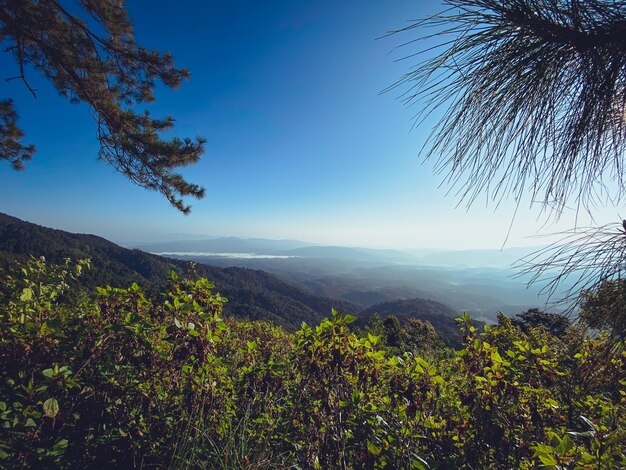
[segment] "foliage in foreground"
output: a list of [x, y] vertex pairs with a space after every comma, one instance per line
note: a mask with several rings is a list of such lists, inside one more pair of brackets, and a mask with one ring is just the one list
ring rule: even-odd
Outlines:
[[626, 356], [607, 347], [606, 336], [588, 337], [574, 327], [558, 338], [542, 327], [521, 329], [503, 315], [498, 325], [479, 334], [466, 315], [460, 319], [464, 338], [463, 349], [454, 352], [434, 342], [427, 326], [421, 325], [408, 351], [380, 328], [357, 335], [348, 326], [356, 318], [335, 312], [315, 328], [304, 324], [294, 335], [268, 323], [224, 320], [219, 316], [225, 299], [212, 292], [208, 280], [172, 277], [168, 292], [149, 299], [136, 284], [127, 289], [100, 288], [92, 295], [68, 291], [68, 280], [80, 274], [85, 262], [54, 267], [34, 259], [2, 280], [0, 296], [0, 466], [65, 468], [151, 466], [207, 468], [493, 468], [614, 468], [626, 465]]

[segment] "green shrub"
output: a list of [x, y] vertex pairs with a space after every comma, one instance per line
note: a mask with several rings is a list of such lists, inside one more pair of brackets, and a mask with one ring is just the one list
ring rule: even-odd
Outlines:
[[44, 466], [72, 467], [141, 464], [164, 461], [171, 454], [179, 430], [188, 420], [195, 400], [213, 381], [213, 353], [225, 327], [219, 316], [224, 299], [210, 292], [211, 285], [205, 280], [172, 279], [170, 291], [157, 302], [147, 299], [135, 283], [129, 289], [99, 288], [95, 298], [65, 298], [68, 282], [79, 274], [84, 262], [49, 268], [42, 259], [32, 259], [21, 270], [22, 277], [8, 276], [4, 282], [5, 301], [0, 306], [0, 360], [3, 365], [0, 375], [0, 399], [2, 434], [0, 456], [10, 465], [35, 467]]
[[498, 324], [478, 332], [467, 315], [459, 319], [464, 346], [455, 352], [429, 340], [433, 335], [420, 324], [402, 330], [403, 341], [394, 341], [370, 328], [360, 336], [349, 328], [355, 317], [336, 312], [316, 326], [304, 325], [295, 335], [269, 323], [220, 318], [224, 301], [207, 280], [172, 275], [167, 292], [149, 299], [135, 283], [126, 289], [105, 287], [92, 294], [81, 291], [77, 280], [87, 261], [48, 267], [44, 259], [32, 259], [5, 276], [0, 287], [0, 467], [56, 468], [133, 467], [284, 469], [348, 468], [550, 468], [559, 469], [610, 468], [626, 467], [626, 352], [606, 335], [589, 337], [574, 326], [556, 336], [542, 326], [521, 328], [502, 315]]

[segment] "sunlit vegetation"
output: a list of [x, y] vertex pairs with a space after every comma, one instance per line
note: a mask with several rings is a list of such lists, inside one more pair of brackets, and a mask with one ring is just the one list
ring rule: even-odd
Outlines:
[[445, 346], [427, 322], [374, 321], [362, 328], [352, 328], [355, 316], [334, 311], [318, 325], [303, 325], [295, 334], [266, 322], [222, 318], [225, 301], [205, 278], [173, 275], [164, 293], [148, 297], [136, 283], [127, 288], [102, 287], [88, 293], [69, 284], [90, 266], [84, 261], [53, 266], [34, 258], [2, 275], [0, 314], [0, 466], [10, 468], [168, 467], [177, 468], [532, 468], [613, 468], [626, 466], [626, 353], [605, 333], [588, 334], [579, 326], [569, 326], [557, 337], [531, 314], [515, 322], [501, 314], [498, 324], [478, 331], [467, 315], [458, 319], [463, 342], [458, 351]]

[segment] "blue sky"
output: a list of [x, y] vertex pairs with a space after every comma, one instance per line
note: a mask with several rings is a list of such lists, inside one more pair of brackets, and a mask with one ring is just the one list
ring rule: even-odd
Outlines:
[[[412, 129], [413, 110], [405, 108], [394, 93], [379, 94], [411, 67], [411, 61], [398, 61], [408, 50], [394, 48], [412, 37], [408, 34], [376, 40], [387, 31], [404, 26], [407, 21], [438, 10], [439, 2], [347, 0], [343, 1], [230, 1], [196, 2], [130, 1], [126, 4], [134, 22], [137, 42], [148, 47], [171, 51], [178, 66], [190, 68], [192, 77], [177, 90], [158, 87], [152, 111], [155, 116], [170, 114], [176, 118], [175, 134], [183, 137], [201, 135], [207, 139], [206, 152], [200, 163], [183, 171], [187, 178], [206, 187], [206, 199], [192, 202], [192, 215], [182, 216], [159, 194], [140, 189], [97, 159], [96, 128], [87, 106], [67, 104], [35, 71], [28, 75], [39, 96], [34, 100], [19, 81], [0, 81], [0, 97], [14, 97], [28, 141], [36, 144], [39, 151], [21, 174], [0, 166], [0, 210], [20, 218], [69, 231], [94, 233], [122, 243], [179, 238], [230, 235], [247, 237], [294, 238], [318, 243], [393, 248], [500, 248], [507, 239], [515, 207], [511, 201], [496, 207], [479, 200], [467, 212], [432, 173], [431, 165], [418, 160], [418, 151], [430, 129], [426, 127]], [[538, 206], [529, 210], [526, 203], [519, 209], [506, 246], [534, 245], [546, 240], [527, 238], [540, 232], [557, 232], [573, 225], [574, 211], [565, 215], [557, 225], [543, 226]], [[599, 223], [616, 220], [619, 211], [611, 206], [593, 212]], [[6, 76], [15, 75], [10, 57], [0, 57]], [[578, 223], [585, 226], [588, 217], [581, 213]]]

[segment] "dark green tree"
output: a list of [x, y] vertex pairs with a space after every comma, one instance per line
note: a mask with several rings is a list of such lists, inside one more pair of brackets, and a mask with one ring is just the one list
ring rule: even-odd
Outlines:
[[512, 325], [520, 327], [526, 334], [530, 328], [535, 328], [542, 327], [552, 335], [559, 338], [564, 336], [567, 332], [570, 326], [570, 321], [565, 315], [545, 312], [537, 308], [531, 308], [515, 316], [511, 321]]
[[[35, 97], [36, 91], [29, 85], [27, 70], [35, 69], [49, 79], [61, 95], [76, 103], [82, 102], [89, 105], [97, 125], [97, 136], [100, 143], [99, 157], [139, 186], [162, 193], [173, 206], [184, 213], [190, 212], [182, 198], [186, 196], [203, 198], [204, 188], [188, 182], [175, 170], [198, 161], [203, 152], [205, 140], [200, 137], [195, 139], [163, 138], [162, 133], [173, 128], [173, 117], [155, 119], [147, 112], [136, 112], [136, 106], [154, 101], [153, 89], [158, 81], [173, 89], [189, 76], [189, 71], [175, 67], [170, 54], [146, 49], [135, 42], [132, 26], [122, 0], [81, 0], [73, 3], [54, 0], [0, 0], [0, 44], [16, 61], [18, 73], [14, 78], [21, 80]], [[0, 159], [6, 160], [16, 169], [22, 169], [35, 151], [35, 146], [23, 143], [23, 131], [17, 126], [17, 115], [12, 99], [0, 100]]]
[[618, 343], [626, 339], [626, 281], [622, 279], [617, 280], [605, 281], [598, 288], [592, 291], [584, 291], [581, 296], [580, 305], [581, 308], [579, 316], [583, 324], [595, 330], [602, 332], [607, 332], [614, 341]]

